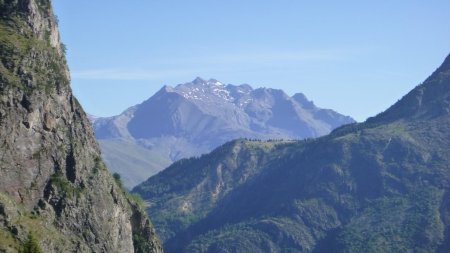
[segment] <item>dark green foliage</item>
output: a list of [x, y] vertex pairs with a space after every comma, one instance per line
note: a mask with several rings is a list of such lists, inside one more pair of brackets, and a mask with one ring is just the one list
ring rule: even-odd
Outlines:
[[[184, 159], [174, 164], [162, 172], [156, 177], [152, 178], [146, 183], [135, 188], [133, 192], [140, 194], [145, 199], [150, 201], [150, 210], [162, 210], [152, 214], [152, 219], [156, 226], [163, 228], [164, 233], [159, 235], [164, 238], [170, 236], [175, 232], [185, 229], [191, 224], [205, 217], [214, 207], [216, 199], [208, 194], [191, 194], [192, 190], [203, 181], [209, 178], [213, 180], [223, 180], [224, 195], [228, 188], [232, 188], [245, 182], [247, 176], [260, 173], [258, 164], [263, 163], [265, 159], [257, 160], [256, 157], [263, 154], [270, 156], [280, 155], [276, 152], [271, 153], [277, 143], [271, 142], [266, 142], [262, 145], [256, 142], [247, 142], [242, 140], [238, 140], [224, 145], [209, 155], [198, 158]], [[176, 193], [190, 195], [193, 201], [202, 205], [190, 212], [166, 209], [166, 207], [174, 205], [166, 200], [172, 199]], [[236, 160], [244, 165], [238, 167], [230, 173], [226, 172], [215, 171], [217, 167], [223, 167], [227, 166], [232, 167], [237, 165]], [[209, 190], [213, 190], [212, 185], [206, 184], [203, 186]], [[241, 153], [231, 153], [235, 149], [240, 149]], [[180, 168], [187, 168], [180, 173]]]
[[128, 199], [139, 207], [141, 211], [145, 213], [145, 206], [146, 206], [145, 202], [139, 194], [135, 193], [130, 193], [124, 186], [121, 177], [121, 175], [117, 173], [113, 173], [113, 178], [116, 184], [122, 192], [122, 193], [126, 195]]
[[77, 197], [79, 198], [84, 190], [81, 188], [76, 186], [67, 179], [62, 173], [58, 172], [54, 174], [53, 174], [50, 179], [50, 183], [60, 191], [60, 193], [69, 198]]
[[62, 173], [56, 173], [51, 176], [50, 181], [52, 185], [56, 186], [56, 187], [64, 192], [69, 192], [71, 187], [70, 186], [70, 182], [66, 179]]
[[[252, 228], [252, 224], [244, 223], [232, 226], [226, 226], [219, 231], [212, 231], [193, 241], [187, 250], [189, 252], [243, 252], [281, 252], [281, 249], [271, 240], [269, 235], [259, 230]], [[258, 245], [258, 247], [254, 247], [254, 245]]]
[[429, 188], [418, 191], [410, 196], [391, 198], [385, 197], [371, 202], [363, 211], [363, 212], [354, 218], [345, 226], [340, 231], [335, 238], [335, 242], [329, 244], [326, 252], [406, 252], [410, 249], [414, 249], [417, 252], [436, 252], [438, 247], [443, 241], [443, 236], [444, 225], [441, 223], [438, 211], [442, 194], [438, 189]]
[[119, 188], [123, 189], [123, 183], [122, 183], [120, 174], [116, 173], [113, 173], [113, 177], [116, 183]]
[[152, 242], [140, 235], [135, 234], [134, 236], [133, 234], [133, 239], [134, 249], [136, 253], [145, 253], [149, 252], [149, 250], [154, 248], [154, 245], [152, 245]]
[[61, 46], [62, 53], [65, 55], [67, 54], [67, 46], [63, 43], [62, 42], [60, 46]]
[[133, 238], [134, 248], [136, 253], [145, 253], [146, 248], [146, 244], [147, 240], [141, 236], [139, 235], [134, 235]]
[[133, 193], [129, 193], [127, 190], [126, 194], [128, 198], [138, 205], [140, 209], [144, 212], [145, 212], [145, 206], [146, 206], [145, 202], [139, 194]]
[[450, 252], [450, 156], [450, 56], [440, 69], [432, 76], [384, 113], [361, 124], [355, 124], [342, 127], [325, 137], [289, 143], [273, 144], [272, 148], [265, 152], [265, 142], [236, 141], [225, 145], [210, 154], [200, 158], [184, 160], [175, 164], [134, 189], [150, 202], [149, 213], [155, 216], [155, 225], [165, 243], [167, 252], [312, 252], [316, 253], [397, 252]]
[[19, 251], [19, 253], [41, 253], [43, 252], [41, 249], [37, 240], [31, 232], [30, 232], [27, 239], [24, 243], [22, 247]]
[[[181, 212], [178, 204], [184, 201], [192, 202], [190, 192], [198, 189], [199, 185], [210, 184], [214, 185], [215, 161], [225, 161], [234, 148], [198, 159], [186, 160], [149, 180], [151, 188], [139, 187], [135, 190], [155, 189], [148, 195], [153, 203], [149, 210], [161, 235], [165, 238], [168, 251], [179, 251], [178, 245], [184, 245], [192, 252], [214, 252], [225, 245], [230, 252], [262, 251], [309, 252], [317, 247], [318, 252], [399, 252], [415, 249], [431, 249], [432, 253], [443, 243], [444, 225], [439, 216], [440, 205], [443, 195], [442, 183], [449, 184], [450, 171], [443, 172], [449, 162], [440, 155], [434, 157], [429, 153], [439, 150], [437, 143], [426, 141], [430, 146], [417, 144], [425, 139], [433, 139], [436, 133], [448, 133], [448, 123], [442, 124], [440, 130], [432, 134], [427, 130], [429, 123], [399, 123], [358, 130], [362, 133], [351, 133], [332, 138], [286, 145], [278, 145], [268, 153], [258, 153], [258, 159], [268, 161], [259, 165], [259, 173], [239, 187], [235, 186], [224, 198], [216, 201], [204, 199], [198, 207], [191, 212]], [[245, 224], [245, 231], [235, 231], [226, 224]], [[244, 159], [238, 162], [238, 168], [249, 168]], [[212, 194], [205, 189], [201, 194], [207, 196]], [[265, 143], [247, 146], [253, 149]], [[184, 177], [178, 185], [176, 177]], [[444, 139], [447, 146], [450, 139]], [[257, 220], [249, 223], [249, 219]], [[224, 240], [229, 242], [221, 244]]]

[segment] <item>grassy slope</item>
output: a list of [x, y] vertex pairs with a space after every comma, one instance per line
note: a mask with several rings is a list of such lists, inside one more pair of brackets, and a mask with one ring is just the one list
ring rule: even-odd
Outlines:
[[[57, 85], [69, 85], [69, 81], [65, 73], [66, 69], [64, 68], [65, 60], [64, 56], [59, 55], [56, 49], [50, 46], [48, 42], [24, 35], [31, 33], [30, 29], [20, 18], [13, 18], [9, 19], [0, 19], [0, 56], [2, 60], [0, 63], [0, 84], [4, 85], [6, 82], [10, 85], [16, 86], [27, 92], [31, 92], [34, 89], [40, 89], [48, 92]], [[32, 88], [25, 84], [27, 79], [31, 77], [34, 81], [36, 87]], [[30, 60], [29, 55], [40, 55], [33, 60]], [[24, 34], [16, 32], [22, 29]]]

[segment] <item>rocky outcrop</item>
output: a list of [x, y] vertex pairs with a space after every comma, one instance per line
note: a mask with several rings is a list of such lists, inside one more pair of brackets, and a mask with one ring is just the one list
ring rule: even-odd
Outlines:
[[32, 31], [34, 36], [39, 39], [47, 41], [52, 47], [56, 48], [59, 53], [62, 53], [61, 49], [60, 38], [57, 25], [57, 18], [53, 14], [51, 7], [51, 2], [47, 0], [41, 1], [37, 0], [2, 0], [0, 4], [1, 15], [4, 20], [13, 17], [20, 17], [28, 26]]
[[139, 206], [110, 175], [100, 157], [99, 147], [94, 138], [93, 131], [86, 115], [72, 93], [69, 85], [70, 79], [54, 16], [51, 9], [51, 2], [47, 0], [0, 1], [0, 180], [0, 238], [0, 252], [15, 252], [30, 232], [34, 234], [44, 252], [162, 252], [161, 248], [150, 221]]

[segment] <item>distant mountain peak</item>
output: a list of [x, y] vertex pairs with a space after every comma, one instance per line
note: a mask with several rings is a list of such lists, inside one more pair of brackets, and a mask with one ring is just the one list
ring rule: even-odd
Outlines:
[[187, 83], [184, 85], [188, 84], [188, 85], [190, 84], [206, 86], [206, 85], [211, 86], [225, 86], [224, 84], [217, 80], [212, 78], [208, 80], [204, 79], [200, 77], [196, 77], [191, 83]]
[[196, 77], [192, 82], [192, 83], [197, 85], [206, 84], [207, 82], [207, 81], [200, 77]]
[[209, 79], [207, 82], [207, 84], [219, 86], [224, 86], [224, 84], [219, 81], [215, 79]]
[[253, 90], [252, 86], [251, 86], [248, 84], [242, 84], [238, 86], [239, 88], [250, 91]]
[[230, 89], [234, 85], [226, 85], [216, 79], [212, 79], [206, 80], [200, 77], [198, 77], [191, 82], [177, 85], [172, 91], [182, 95], [186, 99], [196, 102], [204, 102], [215, 103], [232, 102], [236, 99], [230, 95], [231, 91]]
[[[158, 92], [156, 92], [154, 96], [158, 97], [159, 96], [165, 96], [165, 94], [172, 93], [176, 92], [176, 88], [172, 88], [174, 87], [168, 85], [164, 85]], [[148, 101], [147, 99], [144, 103], [148, 102]]]
[[[228, 141], [239, 138], [270, 139], [297, 139], [321, 136], [344, 124], [353, 123], [355, 120], [330, 110], [323, 109], [313, 106], [305, 106], [306, 102], [300, 103], [280, 89], [260, 88], [254, 89], [248, 84], [235, 85], [231, 84], [225, 84], [215, 79], [204, 79], [198, 76], [195, 80], [174, 86], [165, 86], [153, 96], [141, 104], [133, 107], [125, 113], [115, 117], [96, 120], [94, 125], [97, 137], [106, 141], [125, 140], [136, 145], [151, 149], [154, 155], [160, 156], [166, 160], [171, 161], [190, 156], [199, 155], [212, 149]], [[119, 150], [111, 149], [105, 151], [106, 156], [112, 157], [110, 152], [116, 152], [122, 161], [124, 155], [121, 148], [124, 144], [118, 143]], [[112, 162], [108, 165], [119, 172], [129, 166]], [[127, 186], [135, 186], [130, 183], [144, 179], [137, 172], [130, 181], [126, 181]], [[153, 171], [162, 169], [151, 164]], [[114, 144], [104, 142], [108, 149]], [[134, 174], [130, 169], [126, 174]], [[303, 94], [303, 100], [308, 101]], [[150, 156], [145, 154], [141, 157]]]
[[314, 108], [315, 106], [314, 102], [309, 100], [308, 99], [303, 93], [296, 93], [293, 97], [294, 101], [295, 100], [303, 106], [303, 107], [308, 108]]
[[196, 77], [194, 80], [186, 84], [203, 85], [215, 85], [217, 84], [222, 85], [222, 83], [221, 83], [215, 79], [210, 78], [209, 80], [205, 79], [201, 77]]
[[173, 92], [174, 90], [174, 88], [172, 86], [164, 85], [162, 89], [163, 90], [164, 90], [168, 92]]

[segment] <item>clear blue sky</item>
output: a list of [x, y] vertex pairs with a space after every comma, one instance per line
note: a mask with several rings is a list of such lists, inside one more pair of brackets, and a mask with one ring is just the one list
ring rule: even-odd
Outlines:
[[217, 79], [225, 83], [239, 84], [247, 83], [255, 87], [268, 87], [282, 89], [291, 95], [302, 91], [319, 106], [334, 109], [361, 121], [382, 111], [422, 81], [438, 67], [450, 50], [450, 0], [319, 1], [293, 0], [262, 1], [250, 0], [174, 0], [123, 1], [105, 0], [53, 0], [55, 11], [59, 18], [62, 38], [68, 49], [68, 60], [72, 75], [72, 88], [87, 112], [99, 116], [109, 116], [118, 114], [128, 107], [146, 100], [164, 85], [174, 85], [190, 81], [198, 76]]

